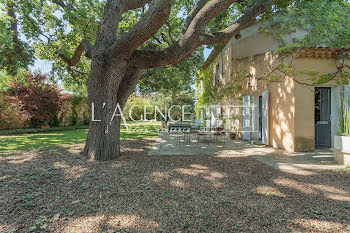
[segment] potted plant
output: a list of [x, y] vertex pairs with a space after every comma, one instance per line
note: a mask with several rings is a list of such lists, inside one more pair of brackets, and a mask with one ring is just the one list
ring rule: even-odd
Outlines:
[[335, 161], [340, 164], [345, 165], [350, 165], [350, 96], [348, 99], [343, 102], [340, 113], [340, 132], [339, 136], [334, 136], [334, 146], [333, 150], [335, 154]]

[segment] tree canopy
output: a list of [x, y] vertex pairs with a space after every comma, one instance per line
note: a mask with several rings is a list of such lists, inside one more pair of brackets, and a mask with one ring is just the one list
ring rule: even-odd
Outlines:
[[[338, 1], [320, 0], [313, 0], [309, 1], [302, 1], [280, 10], [276, 16], [267, 18], [263, 25], [262, 29], [272, 33], [284, 43], [284, 46], [297, 47], [313, 47], [320, 46], [334, 48], [344, 48], [350, 46], [350, 2], [337, 0]], [[305, 37], [298, 39], [294, 39], [291, 43], [285, 40], [283, 36], [292, 34], [298, 31], [304, 32]]]
[[[0, 61], [1, 69], [6, 70], [9, 75], [16, 75], [18, 68], [27, 68], [38, 58], [52, 62], [52, 73], [67, 87], [80, 90], [85, 86], [90, 70], [90, 60], [83, 56], [85, 41], [89, 41], [91, 45], [95, 43], [98, 26], [101, 20], [106, 1], [95, 0], [83, 1], [48, 0], [1, 0], [0, 7], [1, 15], [0, 20], [1, 28], [0, 39], [1, 43], [0, 54]], [[172, 9], [167, 22], [152, 36], [140, 46], [160, 50], [174, 46], [182, 35], [185, 27], [189, 22], [188, 16], [194, 13], [197, 7], [209, 1], [183, 0], [177, 0], [172, 2]], [[190, 78], [198, 68], [203, 59], [202, 54], [203, 47], [199, 47], [189, 59], [187, 59], [178, 66], [165, 69], [151, 70], [147, 73], [148, 79], [140, 82], [141, 91], [163, 90], [176, 84], [191, 85]], [[235, 4], [219, 12], [208, 24], [205, 30], [208, 34], [222, 30], [236, 21], [243, 13], [247, 6], [252, 6], [255, 1], [236, 1], [240, 4]], [[122, 18], [118, 24], [117, 38], [128, 32], [146, 15], [150, 7], [149, 1], [144, 1], [146, 4], [139, 8], [132, 9], [123, 13]], [[178, 79], [183, 76], [183, 80]]]

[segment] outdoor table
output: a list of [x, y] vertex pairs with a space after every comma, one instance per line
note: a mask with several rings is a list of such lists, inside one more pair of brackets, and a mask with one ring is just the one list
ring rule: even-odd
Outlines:
[[187, 129], [191, 129], [191, 125], [187, 124], [168, 124], [168, 130], [170, 133], [171, 129], [178, 129], [182, 130]]

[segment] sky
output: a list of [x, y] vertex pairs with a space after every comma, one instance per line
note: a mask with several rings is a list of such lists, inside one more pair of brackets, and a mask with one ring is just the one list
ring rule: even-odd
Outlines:
[[31, 70], [35, 70], [36, 71], [38, 70], [42, 72], [43, 73], [49, 73], [51, 70], [52, 66], [50, 62], [48, 61], [43, 60], [39, 59], [37, 59], [34, 64], [31, 68]]

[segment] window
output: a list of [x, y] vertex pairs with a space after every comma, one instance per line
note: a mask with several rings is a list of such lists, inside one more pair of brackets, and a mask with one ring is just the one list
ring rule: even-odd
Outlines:
[[223, 61], [221, 58], [218, 66], [218, 74], [219, 72], [218, 78], [218, 82], [222, 82], [223, 70]]
[[200, 81], [200, 94], [203, 94], [204, 92], [204, 82], [202, 78]]
[[219, 67], [219, 63], [217, 63], [215, 69], [216, 69], [216, 73], [215, 78], [217, 83], [221, 82], [220, 81], [220, 74]]
[[220, 59], [219, 63], [216, 63], [213, 69], [213, 85], [214, 87], [216, 83], [218, 83], [222, 82], [223, 70], [223, 61], [224, 60]]

